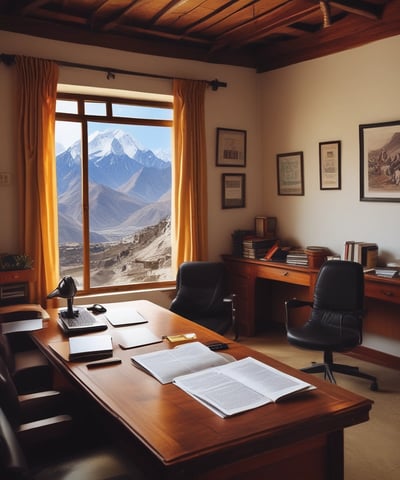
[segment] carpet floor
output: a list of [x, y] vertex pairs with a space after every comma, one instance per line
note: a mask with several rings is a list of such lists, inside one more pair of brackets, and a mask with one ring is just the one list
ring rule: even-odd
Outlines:
[[[370, 391], [370, 381], [341, 374], [335, 374], [337, 384], [344, 388], [370, 399], [374, 402], [370, 414], [370, 421], [345, 429], [344, 437], [345, 447], [345, 480], [396, 480], [400, 478], [400, 371], [358, 360], [342, 354], [334, 354], [334, 362], [357, 366], [366, 373], [377, 376], [379, 391]], [[241, 337], [239, 342], [295, 368], [308, 367], [312, 361], [321, 362], [323, 353], [299, 349], [288, 344], [284, 331], [280, 328], [274, 328], [271, 332], [266, 332], [253, 337]]]

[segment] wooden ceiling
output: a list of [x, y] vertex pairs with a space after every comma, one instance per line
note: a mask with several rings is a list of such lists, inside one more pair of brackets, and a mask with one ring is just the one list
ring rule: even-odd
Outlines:
[[[172, 0], [0, 0], [0, 29], [64, 41], [161, 56], [197, 60], [214, 63], [250, 67], [262, 72], [341, 51], [394, 35], [400, 34], [400, 0]], [[0, 53], [14, 53], [10, 44], [8, 50]]]

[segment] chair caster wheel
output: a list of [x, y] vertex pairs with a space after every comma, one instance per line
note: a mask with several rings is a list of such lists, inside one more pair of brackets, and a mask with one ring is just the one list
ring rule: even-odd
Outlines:
[[374, 391], [378, 391], [378, 384], [375, 382], [371, 384], [370, 389], [370, 390]]

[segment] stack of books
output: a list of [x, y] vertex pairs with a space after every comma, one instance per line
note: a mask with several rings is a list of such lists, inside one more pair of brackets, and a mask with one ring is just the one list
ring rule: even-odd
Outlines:
[[250, 238], [245, 238], [242, 244], [243, 250], [242, 248], [243, 253], [242, 254], [244, 258], [256, 259], [263, 258], [268, 250], [276, 243], [276, 239], [272, 239], [256, 237], [252, 237]]
[[344, 260], [354, 261], [360, 263], [367, 268], [372, 268], [376, 267], [378, 258], [378, 247], [376, 243], [348, 241], [347, 241], [345, 243], [344, 254], [343, 256]]
[[235, 230], [232, 234], [232, 243], [233, 249], [232, 254], [233, 256], [242, 257], [243, 253], [243, 240], [248, 237], [250, 236], [254, 236], [254, 231], [246, 230]]
[[399, 275], [399, 269], [387, 267], [377, 267], [379, 268], [375, 268], [374, 273], [378, 276], [384, 277], [387, 278], [393, 278]]
[[290, 250], [286, 257], [286, 263], [294, 265], [308, 266], [308, 257], [307, 253], [303, 250]]

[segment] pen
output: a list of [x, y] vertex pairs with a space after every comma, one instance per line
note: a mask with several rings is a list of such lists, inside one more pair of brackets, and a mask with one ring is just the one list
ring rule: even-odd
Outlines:
[[116, 364], [120, 364], [122, 362], [121, 359], [117, 358], [109, 358], [111, 359], [107, 359], [99, 361], [89, 363], [86, 365], [88, 369], [96, 368], [99, 367], [112, 365]]

